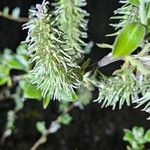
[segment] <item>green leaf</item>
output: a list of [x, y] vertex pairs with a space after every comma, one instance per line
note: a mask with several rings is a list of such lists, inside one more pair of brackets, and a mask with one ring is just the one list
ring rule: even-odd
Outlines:
[[97, 44], [97, 46], [101, 48], [105, 48], [112, 49], [113, 48], [112, 45], [104, 43], [100, 43], [102, 44]]
[[29, 67], [28, 63], [24, 56], [20, 55], [10, 55], [6, 57], [6, 62], [11, 69], [14, 69], [27, 71]]
[[0, 75], [9, 75], [10, 69], [11, 68], [9, 68], [5, 65], [4, 64], [0, 64]]
[[36, 126], [37, 131], [41, 133], [42, 135], [45, 130], [46, 130], [45, 123], [46, 122], [38, 122], [37, 121]]
[[37, 89], [36, 85], [29, 83], [31, 82], [26, 81], [22, 81], [21, 80], [20, 85], [23, 90], [25, 99], [26, 98], [32, 99], [36, 99], [40, 100], [41, 98], [41, 91], [38, 89]]
[[7, 63], [9, 66], [10, 67], [13, 69], [23, 70], [24, 66], [15, 58], [12, 58], [11, 56], [11, 58], [7, 60]]
[[8, 77], [0, 77], [0, 86], [1, 86], [8, 82], [10, 78]]
[[138, 23], [129, 23], [131, 24], [127, 24], [122, 30], [116, 39], [114, 45], [113, 52], [113, 56], [115, 57], [119, 57], [128, 55], [136, 50], [142, 42], [144, 37], [146, 33], [146, 30], [144, 26]]
[[3, 12], [2, 12], [4, 16], [7, 16], [9, 13], [9, 7], [5, 7], [3, 10]]
[[89, 59], [88, 59], [82, 64], [82, 68], [83, 70], [87, 69], [87, 68], [90, 64], [91, 60]]
[[148, 5], [147, 12], [147, 16], [148, 24], [147, 22], [148, 28], [148, 32], [150, 32], [150, 3]]
[[67, 125], [72, 121], [72, 117], [68, 114], [65, 114], [58, 117], [58, 122], [62, 124]]
[[134, 140], [134, 137], [132, 133], [129, 129], [125, 129], [124, 132], [125, 132], [124, 139], [123, 137], [124, 141], [132, 142], [130, 141]]
[[14, 56], [18, 63], [20, 63], [20, 67], [21, 66], [23, 67], [21, 68], [20, 69], [25, 71], [29, 69], [29, 65], [28, 60], [24, 57], [26, 56], [20, 55], [16, 55]]
[[78, 99], [78, 97], [76, 93], [74, 92], [72, 92], [71, 95], [71, 100], [74, 101]]
[[140, 3], [139, 0], [128, 0], [129, 3], [135, 6], [139, 6]]
[[150, 129], [146, 132], [145, 136], [145, 140], [148, 142], [150, 142]]
[[[9, 68], [13, 69], [22, 70], [26, 71], [29, 70], [29, 65], [27, 57], [26, 59], [26, 54], [21, 53], [13, 54], [12, 53], [10, 49], [5, 49], [4, 52], [4, 54], [2, 58], [4, 62], [8, 65]], [[18, 47], [17, 49], [22, 49]]]
[[3, 85], [7, 83], [11, 83], [11, 77], [9, 76], [10, 68], [9, 68], [6, 66], [2, 64], [0, 64], [0, 85]]
[[51, 100], [49, 96], [47, 96], [43, 99], [43, 103], [44, 109], [46, 109]]
[[136, 139], [143, 137], [144, 135], [144, 128], [142, 127], [135, 127], [137, 126], [133, 127], [132, 132], [135, 138], [138, 138]]

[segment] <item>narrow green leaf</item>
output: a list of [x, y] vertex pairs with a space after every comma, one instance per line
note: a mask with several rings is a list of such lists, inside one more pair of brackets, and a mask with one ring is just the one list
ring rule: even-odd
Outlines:
[[100, 43], [102, 44], [97, 44], [97, 46], [101, 48], [105, 48], [112, 49], [113, 48], [112, 45], [104, 43]]
[[87, 68], [89, 65], [91, 61], [92, 60], [88, 59], [82, 64], [82, 68], [83, 70], [87, 69]]
[[129, 23], [131, 24], [127, 24], [122, 30], [116, 39], [114, 45], [113, 52], [113, 56], [115, 57], [119, 57], [128, 55], [136, 50], [142, 42], [144, 37], [146, 33], [146, 30], [144, 26], [138, 23]]
[[51, 100], [49, 96], [46, 96], [43, 100], [43, 105], [44, 109], [46, 109]]
[[148, 24], [147, 24], [149, 29], [148, 29], [150, 33], [150, 4], [149, 2], [147, 10], [147, 14]]
[[78, 99], [78, 97], [76, 93], [74, 92], [72, 92], [71, 95], [71, 100], [74, 101]]

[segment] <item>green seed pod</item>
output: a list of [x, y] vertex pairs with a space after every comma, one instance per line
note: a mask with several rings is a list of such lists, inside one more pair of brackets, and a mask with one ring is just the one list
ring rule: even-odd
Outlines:
[[117, 37], [114, 44], [113, 51], [113, 56], [116, 57], [120, 57], [128, 55], [136, 50], [142, 42], [146, 33], [146, 28], [142, 25], [138, 23], [131, 23], [124, 26], [124, 27], [120, 33]]

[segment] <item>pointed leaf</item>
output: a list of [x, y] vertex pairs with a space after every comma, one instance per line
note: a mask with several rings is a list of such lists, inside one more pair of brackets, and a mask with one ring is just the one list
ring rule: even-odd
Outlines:
[[127, 24], [122, 30], [116, 39], [113, 50], [113, 55], [114, 57], [118, 57], [125, 56], [135, 51], [139, 46], [141, 44], [146, 33], [146, 30], [144, 26], [138, 23], [129, 23], [131, 24]]
[[46, 109], [51, 100], [49, 96], [46, 96], [43, 100], [43, 105], [44, 109]]

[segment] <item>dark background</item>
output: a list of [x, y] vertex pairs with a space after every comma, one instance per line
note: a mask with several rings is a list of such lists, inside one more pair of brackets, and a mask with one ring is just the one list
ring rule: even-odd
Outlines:
[[[71, 111], [73, 118], [71, 125], [67, 126], [63, 126], [56, 134], [52, 134], [48, 137], [48, 141], [43, 145], [39, 147], [39, 150], [125, 150], [125, 142], [122, 141], [123, 135], [123, 128], [131, 128], [136, 125], [145, 127], [146, 129], [149, 128], [149, 122], [145, 119], [149, 116], [137, 109], [131, 109], [134, 107], [125, 107], [121, 110], [116, 109], [115, 111], [112, 111], [111, 108], [103, 109], [99, 106], [101, 105], [96, 103], [91, 103], [82, 111], [77, 108]], [[35, 126], [35, 122], [45, 120], [47, 127], [53, 119], [54, 120], [58, 114], [58, 102], [52, 102], [46, 110], [43, 109], [41, 102], [33, 101], [29, 100], [25, 102], [25, 108], [18, 113], [15, 125], [16, 127], [11, 137], [6, 139], [6, 141], [3, 146], [0, 147], [0, 149], [5, 150], [29, 150], [33, 144], [41, 135], [36, 131]], [[88, 37], [87, 41], [94, 41], [95, 43], [106, 42], [112, 43], [114, 41], [109, 38], [106, 38], [105, 35], [112, 32], [112, 28], [109, 27], [110, 20], [108, 19], [113, 15], [113, 11], [119, 6], [118, 0], [87, 0], [87, 10], [90, 14], [88, 27], [89, 27], [88, 33], [89, 37]], [[0, 20], [0, 49], [1, 51], [6, 47], [13, 49], [14, 51], [18, 44], [25, 39], [27, 33], [21, 29], [22, 24], [7, 20], [1, 17]], [[0, 0], [0, 11], [7, 5], [11, 10], [16, 7], [20, 7], [21, 11], [21, 16], [27, 17], [29, 6], [42, 2], [39, 0]], [[13, 105], [11, 101], [0, 101], [0, 136], [2, 133], [6, 120], [6, 114], [8, 110], [13, 109]], [[95, 44], [89, 57], [92, 59], [93, 63], [98, 61], [106, 54], [110, 51], [102, 49], [100, 49]], [[118, 67], [118, 64], [114, 64], [101, 69], [105, 73], [109, 74]]]

